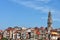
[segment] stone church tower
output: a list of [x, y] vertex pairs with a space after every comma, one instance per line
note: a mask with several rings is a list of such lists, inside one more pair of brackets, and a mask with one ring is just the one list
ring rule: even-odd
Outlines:
[[52, 19], [51, 12], [49, 10], [48, 16], [48, 20], [47, 25], [48, 29], [52, 28]]
[[45, 29], [47, 33], [48, 32], [48, 34], [46, 34], [46, 37], [50, 40], [51, 40], [51, 33], [50, 35], [52, 28], [53, 30], [52, 25], [52, 16], [50, 11], [49, 10], [48, 15], [47, 26]]
[[48, 20], [47, 25], [48, 32], [49, 34], [51, 29], [52, 31], [52, 16], [50, 11], [49, 10], [48, 16]]
[[51, 39], [50, 36], [51, 38], [50, 32], [52, 29], [52, 16], [50, 11], [49, 10], [48, 17], [47, 28], [48, 32], [48, 36], [49, 40]]

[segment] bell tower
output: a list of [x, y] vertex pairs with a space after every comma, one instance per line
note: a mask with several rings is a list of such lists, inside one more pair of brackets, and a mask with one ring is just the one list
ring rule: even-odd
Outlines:
[[51, 33], [50, 35], [52, 28], [52, 18], [51, 11], [49, 11], [48, 14], [47, 26], [45, 29], [48, 33], [47, 35], [46, 33], [46, 37], [50, 40], [51, 40]]
[[47, 25], [49, 29], [50, 28], [52, 27], [52, 19], [51, 12], [49, 10], [48, 16], [48, 20], [47, 24], [49, 25]]
[[52, 29], [52, 16], [50, 11], [49, 10], [48, 17], [47, 28], [48, 32], [48, 36], [49, 40], [50, 40], [51, 37], [50, 32]]

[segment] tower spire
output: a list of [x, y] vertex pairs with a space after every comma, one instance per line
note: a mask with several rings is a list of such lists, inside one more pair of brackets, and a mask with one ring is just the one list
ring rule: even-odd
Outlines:
[[48, 17], [48, 24], [47, 22], [48, 26], [48, 27], [52, 27], [52, 19], [51, 12], [49, 10]]
[[52, 18], [51, 11], [49, 11], [48, 14], [47, 26], [47, 28], [46, 28], [48, 32], [47, 38], [50, 40], [51, 40], [51, 33], [50, 35], [52, 28], [53, 30], [52, 25]]

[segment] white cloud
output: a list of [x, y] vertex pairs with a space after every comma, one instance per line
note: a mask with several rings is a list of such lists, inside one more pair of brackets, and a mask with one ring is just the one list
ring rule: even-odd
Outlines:
[[54, 18], [53, 21], [55, 22], [56, 21], [60, 22], [60, 19], [58, 18]]
[[38, 1], [51, 1], [49, 0], [35, 0]]
[[[47, 13], [50, 9], [53, 13], [54, 11], [54, 10], [48, 7], [43, 6], [39, 6], [30, 1], [24, 1], [16, 0], [12, 0], [19, 4], [23, 5], [27, 7], [33, 8], [33, 9], [41, 11], [45, 13]], [[42, 1], [48, 1], [46, 0], [39, 0]]]
[[35, 1], [47, 3], [51, 1], [52, 0], [35, 0]]
[[[52, 21], [55, 22], [60, 22], [60, 19], [58, 18], [52, 18]], [[41, 17], [42, 20], [47, 20], [49, 18], [47, 17]]]
[[[51, 10], [51, 12], [57, 16], [58, 16], [57, 13], [59, 14], [60, 12], [58, 10], [51, 8], [53, 7], [45, 6], [40, 6], [42, 5], [39, 6], [30, 1], [26, 1], [16, 0], [12, 0], [15, 2], [19, 4], [23, 5], [27, 7], [32, 8], [36, 10], [40, 10], [38, 11], [46, 13], [50, 10]], [[34, 0], [36, 1], [40, 1], [49, 2], [51, 0]], [[54, 21], [60, 21], [60, 19], [53, 18]]]

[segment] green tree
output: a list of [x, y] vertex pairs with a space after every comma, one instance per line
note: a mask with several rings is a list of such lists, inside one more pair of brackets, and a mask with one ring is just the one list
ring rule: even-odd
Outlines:
[[9, 40], [6, 38], [2, 38], [2, 40]]

